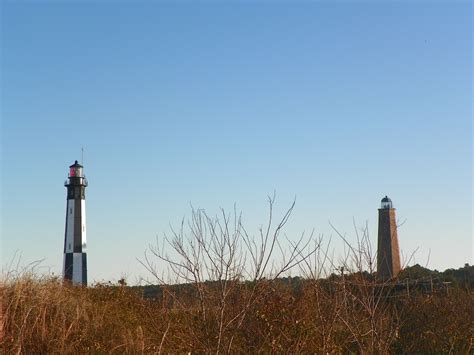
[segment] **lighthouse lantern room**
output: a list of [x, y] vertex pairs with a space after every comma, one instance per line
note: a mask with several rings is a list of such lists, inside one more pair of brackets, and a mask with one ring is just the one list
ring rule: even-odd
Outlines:
[[389, 209], [393, 208], [391, 199], [386, 196], [381, 200], [381, 208], [384, 209]]

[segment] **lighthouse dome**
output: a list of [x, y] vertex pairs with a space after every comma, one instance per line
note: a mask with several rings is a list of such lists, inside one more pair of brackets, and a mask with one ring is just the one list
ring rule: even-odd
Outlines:
[[75, 163], [70, 166], [70, 168], [75, 167], [83, 167], [83, 166], [79, 164], [77, 160], [75, 160]]
[[392, 202], [390, 198], [387, 197], [389, 196], [385, 196], [381, 201], [381, 208], [383, 209], [387, 209], [392, 208]]

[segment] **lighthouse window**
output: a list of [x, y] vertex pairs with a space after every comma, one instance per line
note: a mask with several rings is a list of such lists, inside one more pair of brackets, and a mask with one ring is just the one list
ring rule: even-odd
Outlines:
[[70, 208], [70, 214], [72, 214], [72, 208]]

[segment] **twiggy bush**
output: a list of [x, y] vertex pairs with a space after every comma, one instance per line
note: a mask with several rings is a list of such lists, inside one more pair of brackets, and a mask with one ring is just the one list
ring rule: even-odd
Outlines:
[[[241, 333], [241, 329], [252, 307], [266, 290], [267, 283], [262, 281], [266, 278], [275, 279], [301, 263], [312, 255], [319, 246], [308, 249], [312, 241], [311, 236], [305, 240], [303, 234], [297, 242], [287, 241], [291, 247], [285, 251], [281, 243], [281, 233], [294, 208], [294, 202], [275, 225], [273, 213], [274, 197], [269, 199], [269, 217], [266, 226], [261, 228], [257, 237], [247, 232], [242, 223], [241, 217], [235, 210], [231, 216], [222, 210], [220, 216], [211, 217], [202, 210], [193, 210], [191, 219], [187, 224], [183, 221], [178, 231], [173, 230], [171, 238], [164, 237], [165, 249], [160, 249], [159, 244], [151, 246], [142, 263], [161, 285], [171, 281], [189, 283], [195, 291], [197, 303], [195, 311], [195, 321], [189, 331], [193, 333], [200, 351], [209, 352], [232, 352], [237, 350], [235, 342]], [[171, 272], [166, 276], [161, 275], [152, 257], [157, 258], [166, 264]], [[170, 297], [177, 299], [176, 294], [169, 292]], [[172, 250], [175, 255], [169, 255], [167, 250]], [[184, 309], [182, 303], [175, 302]]]
[[432, 354], [436, 353], [451, 354], [472, 354], [474, 345], [474, 293], [459, 289], [453, 289], [448, 295], [441, 293], [425, 295], [416, 295], [402, 300], [406, 309], [400, 328], [399, 336], [393, 347], [399, 353], [417, 353]]

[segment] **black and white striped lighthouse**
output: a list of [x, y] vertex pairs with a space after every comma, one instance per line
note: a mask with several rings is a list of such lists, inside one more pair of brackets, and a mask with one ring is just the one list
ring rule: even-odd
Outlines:
[[69, 176], [65, 183], [67, 190], [67, 203], [65, 229], [63, 272], [63, 280], [71, 282], [75, 285], [80, 285], [87, 286], [87, 267], [86, 244], [86, 226], [85, 203], [85, 189], [88, 184], [83, 172], [83, 166], [79, 164], [76, 159], [74, 164], [69, 167]]

